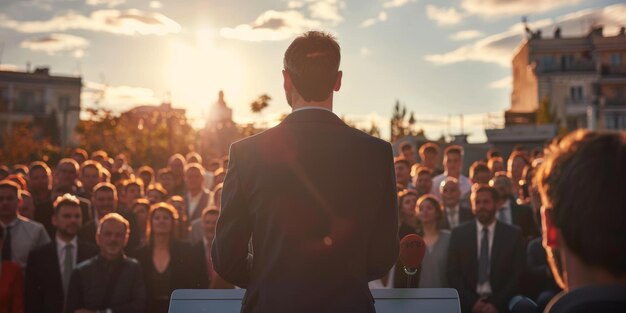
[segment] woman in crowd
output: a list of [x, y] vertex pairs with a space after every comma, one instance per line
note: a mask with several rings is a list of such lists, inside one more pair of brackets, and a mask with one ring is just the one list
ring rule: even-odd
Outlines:
[[[10, 261], [0, 261], [0, 313], [24, 313], [24, 279], [22, 270], [18, 264]], [[0, 253], [1, 253], [4, 242], [5, 227], [0, 223]]]
[[131, 210], [136, 217], [138, 234], [139, 238], [139, 246], [143, 246], [147, 243], [146, 236], [146, 231], [149, 211], [150, 209], [150, 204], [147, 199], [143, 198], [135, 200], [131, 206]]
[[426, 194], [418, 199], [415, 207], [418, 221], [418, 232], [424, 239], [426, 246], [426, 252], [423, 261], [418, 286], [421, 288], [443, 288], [447, 287], [446, 271], [447, 259], [447, 254], [450, 238], [450, 231], [441, 229], [443, 214], [442, 208], [436, 197], [430, 194]]
[[136, 250], [133, 255], [140, 263], [142, 267], [147, 294], [147, 312], [157, 313], [162, 312], [168, 312], [169, 298], [174, 289], [186, 289], [195, 288], [198, 284], [196, 276], [198, 263], [188, 256], [192, 255], [191, 247], [187, 244], [179, 241], [176, 237], [178, 214], [173, 206], [164, 202], [160, 202], [151, 206], [148, 217], [147, 232], [148, 244]]
[[190, 228], [188, 220], [187, 207], [185, 201], [183, 197], [178, 195], [174, 195], [167, 200], [167, 203], [171, 204], [177, 211], [179, 218], [176, 232], [177, 238], [183, 240], [188, 241], [189, 237], [189, 228]]
[[418, 196], [417, 192], [411, 189], [406, 189], [398, 193], [398, 201], [400, 210], [399, 213], [399, 238], [401, 239], [405, 236], [409, 234], [414, 234], [416, 229], [417, 223], [415, 212], [415, 207]]

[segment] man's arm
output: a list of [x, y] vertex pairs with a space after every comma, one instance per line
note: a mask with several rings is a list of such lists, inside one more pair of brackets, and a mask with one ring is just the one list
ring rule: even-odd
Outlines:
[[[119, 305], [115, 305], [110, 308], [112, 313], [125, 313], [144, 312], [145, 308], [146, 300], [146, 296], [145, 285], [143, 280], [142, 271], [139, 263], [133, 263], [131, 268], [132, 276], [132, 295], [130, 301], [126, 303]], [[119, 280], [118, 283], [119, 286]]]
[[36, 247], [40, 247], [49, 242], [50, 242], [50, 239], [48, 233], [47, 233], [45, 228], [41, 224], [37, 224], [38, 226], [36, 232], [37, 230], [36, 239], [37, 237], [36, 243], [37, 241]]
[[27, 264], [25, 272], [25, 313], [37, 313], [43, 311], [43, 300], [41, 284], [43, 278], [39, 276], [38, 265], [40, 256], [31, 252], [29, 255]]
[[389, 270], [397, 261], [399, 249], [398, 230], [398, 210], [396, 181], [392, 150], [390, 145], [386, 146], [384, 159], [386, 168], [382, 182], [381, 191], [383, 195], [381, 203], [376, 208], [374, 221], [375, 225], [372, 225], [370, 236], [370, 243], [368, 251], [368, 282], [382, 277], [387, 274]]
[[221, 212], [217, 222], [216, 233], [212, 246], [212, 259], [215, 271], [225, 280], [238, 286], [244, 288], [248, 285], [250, 274], [247, 261], [248, 253], [248, 245], [252, 232], [252, 222], [249, 214], [246, 196], [240, 182], [239, 163], [237, 157], [238, 144], [233, 144], [230, 149], [229, 166], [224, 182], [222, 194]]
[[71, 275], [66, 298], [65, 308], [64, 313], [73, 313], [79, 309], [84, 308], [83, 297], [83, 290], [82, 281], [79, 270], [74, 270]]

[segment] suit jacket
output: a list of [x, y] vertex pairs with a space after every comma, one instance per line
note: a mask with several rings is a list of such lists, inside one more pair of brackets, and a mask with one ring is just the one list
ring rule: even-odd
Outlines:
[[[25, 312], [30, 313], [62, 313], [65, 297], [63, 290], [60, 268], [58, 257], [56, 240], [52, 240], [51, 242], [30, 252], [26, 269], [25, 284]], [[98, 253], [97, 247], [86, 242], [79, 240], [76, 258], [77, 264], [94, 256]]]
[[[398, 213], [393, 156], [390, 144], [348, 126], [333, 113], [325, 110], [309, 109], [292, 113], [277, 126], [231, 145], [228, 171], [225, 178], [221, 211], [212, 248], [212, 257], [215, 269], [225, 280], [248, 290], [242, 304], [242, 312], [374, 312], [373, 300], [367, 282], [385, 276], [398, 257]], [[248, 246], [251, 238], [254, 252], [250, 268], [248, 264]]]
[[[474, 220], [474, 216], [472, 212], [471, 208], [470, 208], [460, 205], [458, 214], [459, 216], [459, 223], [457, 227], [466, 222]], [[441, 229], [445, 229], [450, 230], [450, 224], [444, 207], [443, 209], [443, 213], [444, 215], [442, 219], [442, 224]]]
[[[200, 199], [197, 204], [191, 216], [188, 216], [188, 222], [191, 223], [195, 220], [199, 219], [201, 216], [202, 212], [207, 206], [209, 202], [210, 198], [211, 195], [209, 191], [205, 190], [203, 190]], [[189, 206], [190, 204], [190, 200], [188, 197], [188, 192], [184, 192], [184, 200], [188, 207]], [[188, 212], [189, 212], [189, 208], [188, 208]]]
[[[489, 301], [502, 313], [508, 312], [508, 304], [511, 298], [518, 293], [525, 266], [525, 249], [521, 232], [518, 227], [497, 221], [495, 227], [490, 259], [490, 275], [489, 279], [493, 293]], [[447, 276], [451, 287], [458, 290], [462, 312], [471, 312], [472, 305], [480, 298], [476, 291], [478, 276], [478, 258], [477, 227], [475, 222], [467, 222], [452, 230], [448, 255]]]
[[545, 312], [554, 313], [619, 313], [626, 312], [626, 284], [610, 284], [602, 285], [598, 284], [585, 286], [574, 289], [568, 292], [562, 292], [554, 297], [552, 299], [545, 310]]
[[534, 219], [532, 210], [529, 206], [517, 204], [517, 202], [513, 199], [510, 200], [511, 209], [511, 213], [512, 223], [520, 227], [525, 241], [528, 242], [533, 239], [538, 237], [540, 235], [539, 228]]

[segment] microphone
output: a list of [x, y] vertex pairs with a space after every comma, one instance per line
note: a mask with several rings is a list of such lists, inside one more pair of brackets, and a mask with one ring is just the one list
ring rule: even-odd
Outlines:
[[424, 257], [426, 247], [423, 238], [415, 234], [409, 234], [402, 238], [400, 242], [400, 259], [404, 266], [404, 270], [408, 277], [407, 284], [407, 288], [411, 288], [413, 278], [417, 272], [420, 265]]

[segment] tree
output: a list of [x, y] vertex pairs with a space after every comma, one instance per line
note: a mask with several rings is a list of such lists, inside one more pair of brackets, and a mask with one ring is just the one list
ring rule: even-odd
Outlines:
[[2, 136], [2, 144], [3, 148], [0, 152], [0, 164], [16, 164], [14, 163], [27, 164], [36, 160], [56, 160], [59, 156], [60, 152], [60, 148], [49, 141], [48, 137], [37, 140], [33, 129], [35, 125], [28, 122], [13, 124], [11, 131]]
[[556, 119], [551, 109], [550, 101], [546, 95], [542, 100], [539, 105], [539, 107], [536, 112], [536, 124], [552, 124], [556, 123]]
[[390, 122], [391, 132], [391, 136], [390, 141], [393, 142], [403, 137], [408, 135], [415, 136], [423, 135], [423, 129], [416, 129], [417, 120], [412, 110], [407, 120], [407, 109], [405, 105], [400, 104], [399, 100], [396, 101]]

